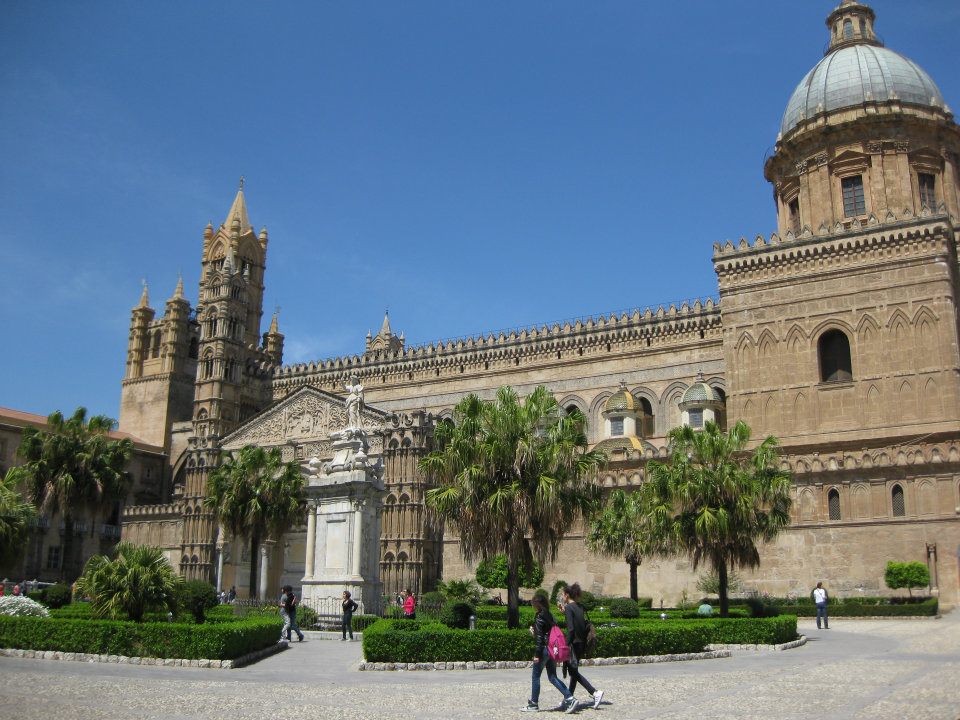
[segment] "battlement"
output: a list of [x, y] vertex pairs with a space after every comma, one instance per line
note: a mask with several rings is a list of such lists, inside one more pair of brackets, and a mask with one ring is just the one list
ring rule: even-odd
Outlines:
[[447, 364], [486, 362], [574, 350], [582, 354], [588, 346], [639, 339], [647, 341], [648, 346], [665, 338], [700, 332], [720, 325], [719, 299], [708, 298], [635, 309], [544, 324], [465, 336], [419, 345], [409, 346], [394, 352], [383, 352], [338, 357], [320, 361], [283, 366], [274, 371], [274, 381], [338, 371], [353, 371], [362, 374], [366, 370], [391, 365], [441, 366]]
[[123, 509], [121, 519], [123, 523], [135, 522], [139, 520], [158, 519], [162, 517], [180, 517], [183, 513], [183, 506], [181, 502], [150, 505], [142, 505], [128, 506]]
[[945, 205], [941, 203], [935, 213], [926, 208], [917, 216], [911, 209], [905, 209], [898, 215], [891, 211], [886, 214], [882, 223], [875, 214], [871, 213], [864, 224], [857, 217], [847, 222], [838, 222], [832, 227], [822, 224], [815, 234], [808, 226], [804, 226], [799, 234], [789, 231], [782, 237], [775, 232], [766, 239], [759, 234], [752, 243], [742, 236], [736, 245], [728, 239], [724, 244], [715, 241], [713, 257], [715, 263], [723, 259], [739, 257], [766, 251], [778, 246], [793, 246], [798, 247], [830, 237], [841, 237], [861, 234], [863, 230], [883, 226], [904, 226], [917, 224], [916, 220], [927, 220], [946, 219], [949, 225], [956, 221], [947, 213]]

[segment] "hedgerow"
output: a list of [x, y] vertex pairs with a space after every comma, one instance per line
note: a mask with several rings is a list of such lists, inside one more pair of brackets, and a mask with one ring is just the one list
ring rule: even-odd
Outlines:
[[9, 648], [150, 657], [194, 659], [233, 659], [275, 643], [279, 635], [280, 620], [270, 618], [249, 618], [232, 622], [210, 622], [203, 624], [156, 622], [133, 623], [129, 621], [85, 619], [56, 617], [44, 618], [20, 618], [0, 617], [0, 647]]

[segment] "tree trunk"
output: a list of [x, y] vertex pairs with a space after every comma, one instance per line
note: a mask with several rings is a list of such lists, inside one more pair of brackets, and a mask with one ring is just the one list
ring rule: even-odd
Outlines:
[[633, 601], [638, 601], [638, 568], [639, 562], [634, 559], [628, 560], [630, 571], [630, 596]]
[[257, 586], [259, 546], [259, 538], [256, 533], [251, 535], [249, 584], [248, 598], [252, 600], [257, 598], [256, 590]]
[[508, 629], [515, 629], [519, 627], [519, 576], [516, 559], [508, 555], [507, 560], [507, 623]]
[[727, 618], [729, 611], [728, 586], [727, 564], [725, 559], [719, 559], [716, 563], [719, 583], [720, 617]]
[[62, 547], [62, 554], [60, 560], [60, 582], [66, 581], [66, 575], [68, 567], [72, 567], [72, 553], [74, 545], [73, 541], [74, 523], [72, 517], [64, 517], [64, 533]]

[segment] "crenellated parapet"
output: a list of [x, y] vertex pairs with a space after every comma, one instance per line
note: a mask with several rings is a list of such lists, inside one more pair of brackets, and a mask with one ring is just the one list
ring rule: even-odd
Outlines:
[[848, 267], [855, 263], [921, 255], [927, 256], [931, 251], [949, 253], [952, 244], [945, 240], [953, 237], [955, 221], [941, 204], [936, 213], [925, 209], [916, 217], [910, 209], [905, 209], [898, 215], [890, 211], [880, 220], [872, 213], [865, 224], [856, 219], [847, 224], [837, 223], [833, 228], [822, 224], [814, 234], [806, 225], [798, 236], [789, 231], [782, 237], [775, 233], [768, 238], [759, 235], [752, 243], [743, 237], [736, 245], [730, 241], [714, 244], [713, 260], [721, 289], [750, 277], [759, 279], [772, 278], [781, 273], [784, 266], [790, 266], [792, 275], [806, 270], [819, 273], [829, 271], [832, 265]]
[[122, 512], [122, 523], [130, 523], [145, 520], [154, 520], [166, 518], [179, 518], [183, 513], [183, 506], [182, 502], [148, 505], [137, 505], [125, 507]]
[[365, 382], [387, 385], [454, 375], [460, 376], [552, 364], [558, 361], [576, 362], [579, 357], [586, 361], [613, 352], [650, 349], [659, 350], [712, 338], [720, 342], [721, 322], [719, 302], [713, 298], [658, 306], [522, 328], [479, 334], [400, 348], [395, 351], [338, 357], [321, 361], [284, 366], [274, 372], [274, 396], [283, 396], [302, 384], [337, 385], [342, 378], [355, 375]]

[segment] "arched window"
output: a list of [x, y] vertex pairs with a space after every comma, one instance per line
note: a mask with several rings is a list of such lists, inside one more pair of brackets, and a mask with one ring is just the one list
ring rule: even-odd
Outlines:
[[832, 521], [837, 521], [841, 520], [841, 515], [840, 496], [838, 490], [835, 489], [831, 489], [828, 494], [828, 507], [829, 519]]
[[652, 437], [655, 433], [655, 419], [651, 403], [646, 397], [639, 397], [639, 403], [642, 414], [640, 425], [640, 435], [645, 438]]
[[844, 39], [853, 39], [853, 24], [850, 19], [845, 20], [843, 25], [844, 31]]
[[153, 335], [153, 340], [152, 345], [151, 356], [155, 358], [159, 357], [162, 337], [160, 330], [156, 330]]
[[852, 366], [849, 340], [843, 332], [838, 330], [830, 330], [822, 335], [818, 342], [818, 352], [820, 364], [820, 374], [822, 382], [844, 382], [852, 379]]
[[904, 493], [902, 487], [898, 484], [893, 486], [891, 493], [892, 507], [894, 517], [905, 517], [905, 508]]
[[214, 362], [212, 350], [208, 350], [205, 354], [202, 365], [202, 377], [205, 379], [212, 378]]

